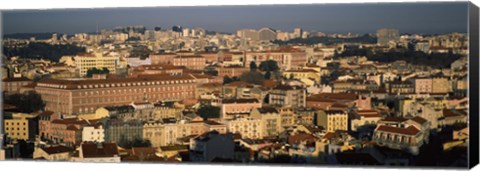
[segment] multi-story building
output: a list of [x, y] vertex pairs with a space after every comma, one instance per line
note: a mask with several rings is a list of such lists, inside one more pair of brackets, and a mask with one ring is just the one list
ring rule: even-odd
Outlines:
[[451, 84], [448, 78], [442, 74], [436, 74], [438, 75], [433, 75], [431, 79], [432, 79], [432, 93], [447, 93], [451, 91]]
[[80, 76], [84, 76], [87, 75], [87, 71], [90, 69], [94, 68], [101, 69], [106, 68], [108, 69], [110, 73], [115, 73], [119, 64], [119, 57], [117, 56], [106, 56], [101, 52], [98, 52], [94, 53], [80, 54], [74, 57], [76, 65], [76, 67], [78, 71]]
[[206, 65], [206, 59], [203, 57], [199, 55], [189, 55], [187, 56], [178, 56], [173, 59], [173, 65], [176, 66], [183, 66], [189, 69], [196, 70], [203, 70]]
[[380, 111], [372, 110], [357, 110], [351, 112], [349, 117], [350, 121], [350, 130], [355, 131], [357, 131], [357, 129], [363, 126], [371, 126], [376, 125], [379, 120], [382, 119], [382, 115], [378, 112]]
[[317, 110], [313, 108], [310, 108], [306, 107], [304, 108], [295, 108], [296, 118], [295, 117], [296, 124], [303, 125], [315, 125], [314, 120]]
[[38, 119], [36, 115], [27, 114], [23, 113], [15, 113], [10, 116], [1, 116], [4, 117], [4, 131], [8, 138], [19, 140], [33, 140], [38, 133]]
[[443, 74], [436, 74], [429, 77], [419, 77], [415, 78], [415, 92], [418, 93], [447, 93], [451, 91], [451, 84], [448, 78], [448, 77], [443, 76]]
[[173, 60], [176, 56], [177, 58], [177, 54], [173, 53], [163, 53], [161, 54], [150, 54], [149, 57], [151, 60], [151, 64], [155, 65], [160, 64], [173, 64]]
[[392, 41], [397, 41], [400, 39], [399, 30], [394, 29], [390, 29], [385, 28], [377, 30], [377, 44], [382, 45], [382, 46], [387, 45]]
[[262, 107], [262, 103], [256, 99], [223, 99], [220, 108], [221, 108], [221, 112], [220, 114], [222, 119], [229, 120], [227, 119], [232, 119], [240, 117], [247, 117], [253, 109]]
[[88, 141], [89, 142], [104, 142], [105, 140], [105, 135], [103, 127], [100, 123], [99, 125], [93, 126], [87, 126], [83, 127], [82, 134], [82, 142]]
[[61, 143], [70, 146], [79, 145], [82, 141], [82, 129], [86, 126], [90, 126], [89, 122], [85, 120], [79, 120], [75, 118], [68, 118], [66, 119], [54, 119], [50, 122], [46, 121], [46, 125], [40, 126], [40, 135], [45, 139], [47, 139], [57, 143]]
[[217, 68], [218, 74], [218, 76], [222, 77], [226, 76], [231, 77], [239, 77], [244, 73], [250, 71], [250, 70], [251, 69], [240, 66], [230, 66], [226, 67], [221, 67]]
[[127, 121], [125, 122], [121, 120], [117, 119], [109, 119], [105, 124], [105, 142], [111, 142], [119, 144], [122, 144], [135, 141], [136, 140], [143, 140], [143, 129], [144, 123], [140, 121], [136, 120]]
[[408, 94], [415, 93], [415, 88], [414, 84], [408, 81], [393, 81], [387, 83], [387, 92], [393, 94], [399, 94], [397, 93], [404, 94]]
[[224, 159], [222, 160], [228, 159], [232, 160], [234, 157], [234, 152], [235, 146], [234, 142], [233, 135], [229, 133], [225, 134], [221, 134], [216, 131], [211, 131], [200, 135], [190, 140], [190, 153], [189, 151], [191, 161], [196, 162], [210, 162], [214, 159]]
[[277, 35], [276, 31], [270, 28], [261, 28], [258, 32], [260, 42], [261, 41], [271, 41], [276, 39]]
[[129, 77], [138, 77], [144, 75], [159, 75], [163, 74], [168, 75], [182, 75], [184, 69], [180, 67], [175, 66], [171, 64], [157, 64], [155, 65], [139, 65], [141, 66], [131, 68], [128, 73], [129, 75]]
[[32, 83], [32, 80], [31, 80], [27, 78], [21, 77], [19, 78], [6, 78], [2, 80], [2, 91], [6, 92], [7, 94], [20, 93], [22, 87], [28, 85]]
[[415, 93], [432, 93], [432, 85], [433, 87], [432, 79], [428, 77], [417, 77], [419, 78], [415, 78]]
[[334, 132], [338, 130], [347, 131], [348, 131], [348, 115], [345, 111], [341, 110], [326, 110], [322, 111], [318, 111], [317, 116], [317, 126], [321, 126], [326, 130], [329, 132]]
[[305, 107], [306, 103], [306, 92], [304, 88], [297, 86], [282, 85], [278, 85], [270, 92], [269, 97], [269, 104], [276, 106], [285, 107], [290, 107], [294, 108], [301, 107]]
[[[317, 71], [312, 69], [303, 69], [299, 70], [288, 70], [282, 73], [285, 78], [292, 79], [297, 79], [307, 84], [308, 85], [312, 86], [316, 84], [319, 84], [321, 80], [320, 72]], [[309, 83], [311, 84], [308, 84]]]
[[299, 50], [301, 49], [291, 48], [279, 48], [279, 49], [268, 51], [258, 51], [246, 52], [245, 56], [244, 65], [245, 66], [249, 66], [249, 64], [253, 61], [258, 65], [262, 63], [260, 62], [271, 60], [276, 61], [278, 65], [281, 69], [288, 70], [298, 68], [305, 66], [307, 59], [305, 51]]
[[252, 118], [259, 119], [261, 120], [263, 124], [262, 129], [263, 135], [267, 137], [274, 136], [278, 135], [279, 132], [283, 131], [282, 124], [282, 120], [281, 115], [280, 115], [278, 110], [274, 108], [267, 107], [263, 107], [261, 108], [256, 108], [252, 110], [251, 114], [250, 114]]
[[421, 117], [415, 117], [408, 120], [404, 119], [400, 119], [396, 121], [392, 121], [386, 122], [380, 121], [376, 128], [374, 132], [373, 139], [377, 144], [381, 146], [385, 146], [393, 149], [404, 150], [415, 155], [417, 155], [421, 146], [428, 143], [430, 129], [429, 122], [425, 119]]
[[46, 105], [46, 110], [50, 110], [62, 114], [73, 115], [85, 113], [92, 113], [98, 108], [106, 106], [126, 105], [138, 101], [149, 101], [153, 102], [162, 101], [176, 101], [195, 98], [196, 88], [196, 80], [190, 75], [183, 75], [179, 76], [162, 76], [143, 78], [113, 78], [101, 79], [61, 80], [55, 79], [43, 80], [37, 83], [35, 89], [42, 97]]
[[237, 133], [239, 134], [243, 137], [241, 138], [260, 139], [264, 137], [262, 130], [263, 123], [261, 119], [257, 119], [248, 117], [249, 118], [239, 118], [228, 122], [228, 131], [232, 133]]

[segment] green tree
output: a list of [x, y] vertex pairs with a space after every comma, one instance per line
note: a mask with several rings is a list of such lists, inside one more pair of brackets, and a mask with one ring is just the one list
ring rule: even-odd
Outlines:
[[225, 75], [223, 79], [223, 84], [227, 84], [233, 82], [233, 81], [229, 76]]
[[275, 71], [279, 70], [279, 68], [277, 62], [272, 60], [269, 60], [265, 61], [261, 62], [261, 63], [259, 67], [260, 70], [263, 71]]
[[264, 79], [262, 74], [258, 72], [254, 71], [249, 71], [251, 72], [245, 72], [240, 76], [240, 80], [250, 83], [255, 84], [261, 85], [263, 83]]
[[269, 80], [271, 78], [271, 74], [270, 71], [267, 71], [264, 76], [264, 79]]
[[86, 78], [87, 77], [91, 77], [95, 74], [108, 74], [111, 72], [108, 70], [109, 69], [105, 67], [101, 69], [95, 68], [91, 68], [87, 70]]
[[257, 66], [255, 62], [256, 61], [251, 61], [250, 66], [250, 71], [256, 71], [257, 70]]
[[206, 120], [210, 118], [219, 118], [220, 116], [220, 108], [215, 106], [207, 105], [201, 105], [199, 109], [197, 111], [198, 115], [202, 117], [202, 118]]
[[30, 113], [44, 109], [45, 105], [44, 101], [42, 99], [41, 95], [33, 91], [29, 91], [23, 94], [19, 93], [18, 93], [10, 95], [5, 95], [4, 93], [4, 100], [6, 104], [10, 104], [16, 106], [21, 112], [26, 113]]

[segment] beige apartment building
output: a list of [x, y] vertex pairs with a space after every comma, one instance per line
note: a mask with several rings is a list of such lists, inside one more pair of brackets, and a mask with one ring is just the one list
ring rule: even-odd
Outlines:
[[21, 140], [30, 140], [34, 138], [36, 134], [36, 130], [38, 130], [38, 125], [35, 125], [35, 121], [31, 120], [37, 116], [23, 113], [15, 113], [14, 115], [13, 113], [11, 118], [5, 118], [4, 123], [4, 130], [8, 137], [12, 139]]
[[341, 110], [326, 110], [324, 111], [319, 111], [317, 115], [317, 126], [321, 126], [325, 128], [328, 132], [334, 132], [337, 130], [348, 131], [348, 115], [345, 111]]
[[101, 68], [106, 68], [108, 69], [110, 73], [115, 73], [118, 65], [119, 65], [119, 57], [117, 56], [107, 56], [100, 52], [96, 52], [94, 53], [80, 54], [74, 57], [76, 65], [76, 67], [78, 71], [80, 76], [84, 76], [87, 75], [87, 71], [90, 69], [94, 68], [103, 69]]
[[228, 131], [232, 133], [237, 133], [239, 134], [243, 137], [241, 138], [260, 139], [264, 137], [264, 132], [262, 131], [263, 125], [263, 123], [261, 119], [257, 119], [249, 117], [247, 118], [241, 118], [234, 120], [229, 121], [228, 124]]
[[93, 113], [98, 108], [106, 106], [125, 105], [135, 102], [144, 101], [154, 102], [163, 101], [179, 101], [187, 99], [194, 99], [196, 90], [196, 81], [191, 75], [171, 76], [161, 76], [145, 78], [119, 78], [97, 79], [64, 80], [54, 79], [43, 80], [37, 83], [35, 91], [42, 95], [42, 98], [46, 104], [46, 110], [50, 110], [54, 112], [69, 115], [74, 115], [88, 113]]

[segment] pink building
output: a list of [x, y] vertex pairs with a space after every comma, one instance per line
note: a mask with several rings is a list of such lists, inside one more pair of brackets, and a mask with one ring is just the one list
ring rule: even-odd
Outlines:
[[82, 139], [82, 130], [84, 126], [90, 125], [88, 121], [84, 120], [77, 120], [75, 117], [70, 119], [55, 119], [49, 122], [47, 121], [41, 121], [40, 126], [40, 134], [42, 138], [46, 139], [51, 140], [58, 143], [66, 143], [70, 145], [77, 145], [81, 143]]
[[206, 60], [204, 57], [197, 55], [190, 55], [188, 56], [178, 56], [173, 59], [173, 65], [178, 66], [184, 66], [189, 69], [196, 70], [203, 70], [206, 65]]
[[249, 115], [252, 109], [257, 108], [261, 108], [262, 104], [261, 102], [260, 102], [256, 99], [226, 99], [222, 101], [221, 108], [221, 118], [224, 119], [233, 119], [236, 117], [244, 117]]
[[432, 79], [430, 78], [419, 78], [415, 79], [415, 92], [418, 93], [431, 93], [432, 91]]

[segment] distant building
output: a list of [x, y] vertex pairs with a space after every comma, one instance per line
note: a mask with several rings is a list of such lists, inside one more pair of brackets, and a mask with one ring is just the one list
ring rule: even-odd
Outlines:
[[261, 28], [258, 32], [259, 36], [259, 40], [264, 41], [271, 41], [276, 39], [277, 35], [276, 31], [270, 28]]
[[206, 60], [204, 57], [197, 55], [193, 55], [191, 56], [178, 56], [173, 59], [173, 65], [176, 66], [183, 66], [189, 69], [196, 70], [203, 70], [206, 65]]
[[398, 41], [400, 38], [399, 30], [395, 29], [390, 29], [385, 28], [377, 30], [377, 44], [384, 46], [389, 44], [392, 41]]
[[98, 52], [94, 53], [80, 54], [74, 57], [75, 61], [76, 64], [75, 64], [80, 76], [84, 76], [87, 75], [87, 71], [90, 69], [95, 68], [102, 70], [100, 69], [106, 68], [108, 69], [110, 73], [116, 73], [117, 67], [119, 64], [119, 57], [117, 56], [106, 56], [101, 52]]

